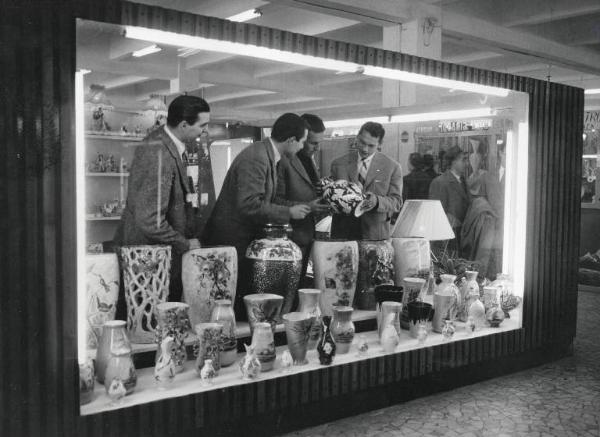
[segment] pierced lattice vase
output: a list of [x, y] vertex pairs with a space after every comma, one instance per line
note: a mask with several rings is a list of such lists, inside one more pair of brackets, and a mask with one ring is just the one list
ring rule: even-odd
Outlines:
[[124, 285], [127, 308], [127, 327], [131, 341], [135, 343], [154, 343], [156, 339], [156, 331], [158, 327], [158, 321], [156, 315], [156, 305], [167, 301], [169, 290], [171, 258], [171, 246], [147, 246], [125, 246], [121, 248], [121, 253]]

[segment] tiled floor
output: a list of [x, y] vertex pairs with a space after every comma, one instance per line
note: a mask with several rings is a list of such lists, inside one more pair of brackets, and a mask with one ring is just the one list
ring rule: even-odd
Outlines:
[[451, 436], [455, 437], [548, 436], [600, 436], [600, 317], [600, 293], [579, 292], [578, 328], [574, 356], [532, 369], [432, 396], [423, 398], [293, 433], [287, 436], [333, 437], [338, 436]]

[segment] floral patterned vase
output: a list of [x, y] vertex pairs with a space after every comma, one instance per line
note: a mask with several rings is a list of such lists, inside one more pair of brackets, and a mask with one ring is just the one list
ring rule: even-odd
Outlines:
[[220, 355], [223, 327], [220, 323], [208, 323], [201, 323], [196, 325], [195, 329], [197, 336], [197, 342], [195, 348], [196, 357], [195, 368], [199, 376], [202, 368], [203, 368], [205, 360], [211, 359], [215, 370], [217, 374], [221, 367], [220, 360]]
[[131, 341], [137, 343], [155, 343], [155, 333], [158, 323], [155, 308], [157, 304], [167, 301], [169, 290], [171, 259], [171, 246], [153, 246], [147, 245], [145, 246], [127, 246], [121, 247], [121, 260], [124, 278], [124, 285], [128, 316], [127, 321], [127, 327]]
[[421, 300], [427, 284], [427, 280], [420, 278], [413, 278], [409, 277], [407, 278], [403, 278], [402, 285], [403, 283], [402, 307], [403, 307], [401, 315], [401, 328], [408, 330], [410, 326], [408, 308], [409, 303]]
[[358, 256], [358, 245], [357, 241], [333, 240], [322, 241], [316, 240], [313, 245], [311, 254], [313, 262], [315, 287], [321, 290], [320, 307], [324, 315], [332, 316], [334, 306], [351, 306], [354, 300], [359, 267]]
[[104, 382], [107, 394], [114, 379], [117, 378], [121, 380], [126, 390], [126, 396], [132, 393], [137, 383], [137, 377], [135, 367], [131, 355], [131, 349], [123, 348], [117, 348], [112, 351], [112, 355], [107, 365]]
[[314, 317], [314, 321], [309, 334], [308, 347], [309, 351], [315, 349], [319, 340], [321, 334], [322, 314], [319, 305], [319, 299], [322, 291], [318, 289], [298, 289], [299, 297], [299, 306], [298, 311]]
[[215, 306], [211, 315], [211, 322], [220, 323], [223, 327], [223, 334], [222, 349], [220, 355], [221, 366], [225, 367], [234, 363], [237, 357], [237, 348], [236, 325], [235, 315], [233, 310], [231, 301], [226, 299], [215, 300]]
[[403, 279], [407, 277], [414, 277], [428, 280], [430, 274], [431, 264], [430, 246], [429, 241], [423, 238], [393, 238], [391, 240], [394, 251], [395, 284], [399, 286], [403, 285]]
[[355, 333], [355, 327], [352, 321], [353, 307], [335, 307], [333, 319], [331, 326], [331, 332], [336, 345], [338, 354], [345, 354], [349, 352]]
[[455, 321], [459, 299], [459, 289], [454, 283], [456, 276], [444, 274], [440, 276], [442, 283], [438, 285], [438, 289], [434, 294], [434, 304], [435, 312], [432, 323], [433, 332], [441, 333], [445, 324], [445, 320]]
[[114, 253], [106, 253], [102, 254], [86, 254], [86, 276], [87, 322], [87, 349], [96, 349], [101, 335], [104, 323], [115, 319], [116, 306], [120, 284], [119, 267], [117, 255]]
[[273, 368], [276, 357], [276, 353], [273, 333], [270, 324], [266, 322], [258, 322], [255, 326], [252, 338], [252, 347], [261, 365], [261, 372], [271, 371]]
[[125, 349], [131, 349], [130, 343], [126, 333], [126, 322], [119, 320], [107, 321], [104, 325], [97, 350], [95, 362], [95, 371], [97, 379], [100, 383], [104, 383], [105, 374], [108, 363], [112, 355], [112, 350]]
[[330, 328], [331, 324], [331, 316], [323, 316], [322, 323], [322, 330], [317, 349], [319, 360], [322, 365], [330, 365], [333, 361], [336, 351], [336, 345], [333, 339]]
[[294, 365], [303, 365], [308, 363], [306, 356], [309, 337], [315, 318], [314, 316], [300, 312], [291, 312], [283, 316], [285, 327], [288, 348], [294, 361]]
[[498, 297], [501, 309], [503, 310], [506, 318], [510, 318], [510, 312], [518, 307], [522, 303], [522, 298], [514, 294], [513, 289], [513, 283], [509, 274], [501, 273], [497, 275], [497, 279], [490, 284], [490, 285], [498, 288]]
[[466, 322], [468, 317], [468, 310], [471, 303], [472, 303], [471, 296], [476, 293], [479, 294], [479, 286], [477, 279], [478, 272], [474, 271], [465, 271], [465, 277], [462, 281], [460, 287], [460, 298], [458, 306], [457, 319], [461, 321]]
[[355, 183], [340, 179], [336, 181], [326, 178], [326, 180], [322, 180], [323, 193], [322, 197], [325, 202], [327, 202], [334, 212], [338, 214], [353, 215], [357, 217], [363, 214], [362, 204], [363, 204], [365, 197], [359, 185]]
[[274, 335], [276, 326], [280, 321], [280, 314], [284, 299], [282, 296], [276, 294], [266, 293], [264, 294], [254, 294], [246, 295], [243, 299], [246, 307], [248, 319], [251, 331], [251, 333], [258, 322], [265, 322], [269, 323]]
[[79, 363], [79, 374], [80, 388], [79, 395], [80, 405], [86, 404], [92, 401], [93, 397], [94, 385], [94, 365], [92, 359], [88, 359], [83, 363]]
[[194, 326], [199, 323], [210, 321], [211, 314], [215, 306], [215, 302], [220, 299], [226, 299], [235, 302], [238, 268], [237, 254], [234, 247], [222, 246], [224, 247], [208, 247], [190, 250], [183, 255], [182, 266], [183, 300], [190, 305], [190, 313], [191, 321]]
[[251, 273], [248, 289], [251, 293], [269, 293], [282, 295], [284, 299], [281, 311], [282, 315], [291, 311], [298, 286], [302, 269], [302, 254], [300, 248], [287, 237], [291, 229], [289, 225], [276, 225], [268, 224], [265, 228], [266, 238], [258, 239], [251, 242], [246, 251], [246, 258], [248, 259]]
[[355, 308], [363, 310], [376, 310], [376, 304], [374, 293], [374, 287], [383, 284], [394, 284], [394, 267], [393, 263], [394, 251], [390, 240], [362, 240], [358, 242], [359, 248], [359, 270], [355, 300]]
[[157, 305], [156, 308], [158, 323], [158, 327], [156, 331], [156, 340], [158, 344], [156, 360], [160, 356], [161, 346], [162, 339], [168, 336], [172, 337], [174, 341], [173, 352], [173, 360], [178, 374], [184, 370], [184, 364], [187, 358], [186, 346], [184, 342], [191, 330], [191, 325], [189, 315], [189, 305], [178, 302], [165, 302]]

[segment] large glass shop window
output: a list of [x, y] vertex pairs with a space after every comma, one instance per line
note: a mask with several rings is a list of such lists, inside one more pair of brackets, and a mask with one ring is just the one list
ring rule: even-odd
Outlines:
[[[79, 20], [77, 26], [76, 120], [77, 146], [78, 328], [82, 415], [107, 410], [319, 368], [521, 328], [527, 194], [527, 96], [523, 93], [274, 50], [153, 30]], [[381, 98], [397, 93], [396, 105], [383, 107]]]

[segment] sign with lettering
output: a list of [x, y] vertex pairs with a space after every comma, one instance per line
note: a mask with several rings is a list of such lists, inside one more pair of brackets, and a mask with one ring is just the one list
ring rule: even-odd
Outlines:
[[600, 129], [600, 111], [585, 111], [584, 114], [584, 129], [585, 131], [589, 131], [595, 129]]
[[492, 119], [477, 119], [475, 120], [469, 120], [447, 121], [443, 121], [439, 122], [438, 127], [439, 132], [459, 132], [475, 130], [486, 130], [492, 127]]

